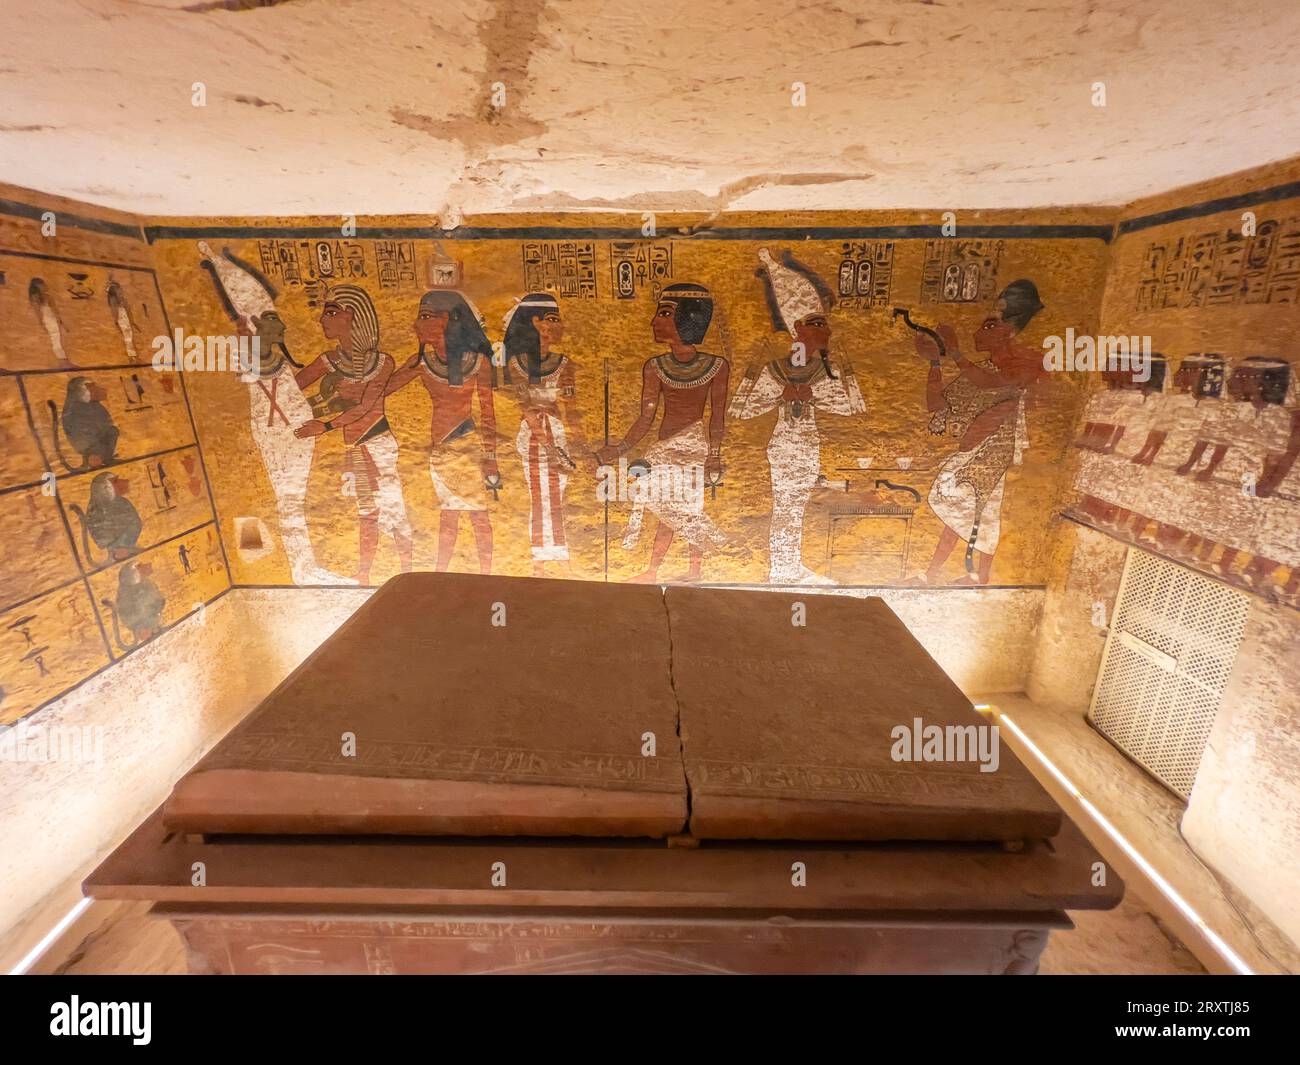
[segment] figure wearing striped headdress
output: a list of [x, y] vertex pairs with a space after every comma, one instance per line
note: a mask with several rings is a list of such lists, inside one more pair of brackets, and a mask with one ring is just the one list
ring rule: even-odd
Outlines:
[[336, 342], [336, 348], [326, 351], [296, 374], [296, 382], [304, 391], [319, 380], [318, 396], [313, 404], [314, 418], [294, 430], [298, 437], [315, 437], [329, 431], [341, 430], [346, 448], [346, 471], [352, 475], [360, 524], [358, 582], [367, 585], [381, 530], [393, 537], [403, 573], [412, 569], [412, 530], [408, 520], [397, 468], [398, 448], [385, 416], [385, 393], [395, 367], [392, 358], [379, 350], [379, 321], [374, 305], [366, 291], [354, 285], [337, 285], [326, 292], [320, 321], [325, 337]]

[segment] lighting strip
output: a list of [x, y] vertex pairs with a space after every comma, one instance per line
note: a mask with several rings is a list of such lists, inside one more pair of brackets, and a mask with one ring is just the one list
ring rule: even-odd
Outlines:
[[1178, 892], [1132, 845], [1108, 819], [1083, 795], [1079, 789], [1009, 717], [990, 704], [976, 704], [975, 710], [994, 715], [999, 724], [1005, 724], [1025, 746], [1084, 810], [1143, 872], [1160, 891], [1201, 933], [1219, 955], [1238, 975], [1257, 975], [1206, 922]]
[[88, 896], [75, 905], [17, 964], [8, 975], [23, 975], [85, 910], [94, 900]]

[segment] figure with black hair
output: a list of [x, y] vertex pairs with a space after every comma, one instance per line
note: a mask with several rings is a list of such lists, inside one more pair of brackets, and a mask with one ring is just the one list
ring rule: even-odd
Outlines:
[[927, 384], [927, 407], [930, 412], [929, 431], [958, 441], [958, 450], [944, 459], [928, 496], [929, 507], [945, 526], [922, 581], [935, 584], [947, 559], [957, 542], [966, 541], [966, 575], [954, 583], [988, 583], [1000, 532], [1000, 515], [1008, 468], [1021, 463], [1024, 450], [1029, 446], [1025, 415], [1027, 392], [1044, 371], [1041, 352], [1013, 342], [1042, 306], [1036, 286], [1029, 280], [1017, 280], [1008, 285], [999, 296], [996, 315], [987, 317], [975, 333], [974, 347], [988, 358], [978, 363], [965, 358], [959, 350], [956, 331], [945, 324], [937, 329], [958, 372], [946, 381], [937, 344], [926, 332], [915, 333], [916, 353], [930, 362]]
[[347, 472], [351, 474], [359, 521], [359, 562], [356, 581], [367, 585], [381, 530], [392, 536], [403, 573], [412, 567], [412, 529], [408, 519], [398, 472], [398, 447], [385, 415], [385, 392], [394, 371], [394, 360], [379, 349], [379, 323], [374, 304], [365, 290], [353, 285], [338, 285], [326, 291], [319, 323], [326, 338], [336, 342], [334, 350], [324, 352], [294, 376], [303, 391], [320, 381], [317, 401], [312, 406], [317, 416], [294, 430], [301, 439], [341, 430], [346, 447], [345, 458]]
[[[491, 345], [475, 312], [461, 292], [435, 288], [421, 298], [414, 327], [419, 349], [393, 376], [388, 385], [388, 395], [418, 378], [432, 400], [430, 475], [438, 500], [440, 516], [436, 570], [443, 573], [450, 567], [458, 535], [460, 513], [466, 514], [474, 533], [480, 574], [492, 572], [493, 536], [486, 494], [501, 487], [496, 451], [497, 432], [493, 395], [495, 380]], [[473, 418], [473, 402], [478, 398], [479, 422]]]
[[[1104, 395], [1118, 395], [1122, 401], [1114, 406], [1114, 424], [1101, 426], [1102, 431], [1109, 434], [1108, 443], [1081, 458], [1075, 483], [1086, 492], [1083, 509], [1108, 524], [1131, 525], [1133, 536], [1143, 537], [1152, 520], [1139, 509], [1144, 505], [1145, 469], [1161, 449], [1167, 430], [1162, 423], [1167, 410], [1164, 393], [1167, 365], [1164, 355], [1153, 353], [1150, 358], [1149, 373], [1145, 381], [1138, 379], [1131, 369], [1117, 367], [1101, 371], [1110, 388]], [[1107, 500], [1097, 508], [1097, 500]]]
[[802, 538], [806, 506], [820, 475], [820, 436], [816, 413], [844, 416], [865, 412], [865, 404], [851, 367], [834, 368], [829, 351], [830, 332], [829, 310], [835, 298], [818, 275], [786, 253], [778, 263], [765, 248], [758, 253], [763, 265], [756, 273], [763, 283], [774, 331], [789, 333], [790, 347], [784, 356], [751, 366], [731, 402], [729, 414], [747, 420], [776, 409], [777, 415], [767, 449], [772, 493], [769, 581], [774, 584], [834, 584], [803, 564]]
[[521, 407], [521, 420], [515, 442], [530, 492], [530, 540], [533, 576], [544, 576], [547, 562], [556, 562], [569, 573], [569, 557], [564, 515], [564, 494], [569, 475], [576, 467], [576, 458], [589, 456], [576, 401], [574, 361], [555, 350], [565, 334], [557, 298], [547, 293], [528, 293], [505, 316], [503, 346], [505, 355], [504, 380], [513, 387]]
[[[713, 315], [713, 299], [707, 288], [695, 283], [676, 283], [663, 288], [651, 322], [654, 341], [668, 345], [669, 350], [643, 363], [640, 414], [622, 440], [597, 451], [599, 463], [610, 466], [629, 452], [649, 431], [662, 404], [664, 410], [657, 441], [644, 452], [650, 483], [638, 492], [624, 541], [625, 550], [634, 547], [640, 535], [643, 512], [647, 507], [659, 518], [648, 569], [631, 580], [635, 583], [653, 583], [677, 532], [689, 543], [688, 581], [699, 580], [704, 549], [721, 549], [727, 540], [704, 513], [703, 484], [718, 484], [722, 474], [721, 457], [730, 366], [726, 359], [699, 350]], [[703, 417], [706, 405], [710, 410], [707, 428]]]

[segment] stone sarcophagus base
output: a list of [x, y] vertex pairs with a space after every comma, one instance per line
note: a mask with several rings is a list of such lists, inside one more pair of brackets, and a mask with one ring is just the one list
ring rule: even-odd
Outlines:
[[[1071, 927], [1066, 910], [1113, 908], [1123, 885], [1010, 750], [988, 745], [990, 727], [880, 599], [588, 584], [577, 582], [412, 573], [388, 583], [176, 786], [171, 797], [85, 883], [92, 896], [151, 900], [186, 940], [194, 971], [229, 973], [733, 972], [738, 973], [1033, 973], [1051, 929]], [[921, 752], [922, 731], [962, 742], [958, 754]], [[919, 737], [899, 748], [898, 729]]]
[[294, 915], [282, 912], [226, 912], [159, 906], [154, 914], [172, 920], [187, 948], [191, 973], [248, 975], [375, 975], [642, 974], [646, 975], [909, 974], [997, 975], [1034, 973], [1052, 928], [1071, 927], [1064, 915], [1039, 918], [1051, 924], [1030, 927], [1023, 918], [967, 917], [761, 918], [757, 917], [548, 915], [512, 916], [432, 914], [388, 915]]

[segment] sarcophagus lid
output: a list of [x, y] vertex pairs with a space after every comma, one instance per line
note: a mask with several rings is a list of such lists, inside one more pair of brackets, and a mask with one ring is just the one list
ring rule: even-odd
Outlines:
[[164, 810], [168, 827], [189, 831], [242, 833], [661, 836], [682, 831], [688, 815], [669, 665], [669, 635], [662, 593], [658, 587], [606, 586], [587, 582], [424, 573], [404, 575], [386, 583], [298, 669], [177, 784]]
[[673, 674], [691, 802], [691, 834], [703, 838], [849, 840], [896, 839], [1001, 840], [1051, 837], [1060, 829], [1061, 810], [1004, 743], [992, 722], [982, 717], [881, 598], [829, 594], [795, 594], [670, 587], [665, 595], [673, 638]]
[[189, 832], [254, 834], [660, 837], [688, 832], [701, 839], [994, 840], [1049, 837], [1058, 831], [1061, 812], [881, 599], [657, 587], [447, 574], [409, 574], [387, 583], [176, 786], [164, 810], [167, 828]]

